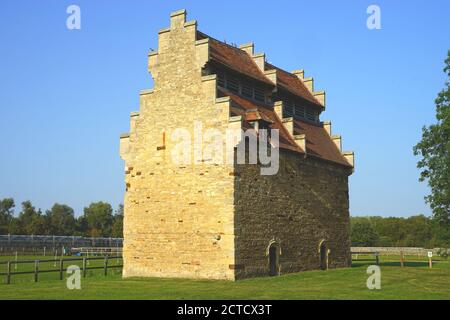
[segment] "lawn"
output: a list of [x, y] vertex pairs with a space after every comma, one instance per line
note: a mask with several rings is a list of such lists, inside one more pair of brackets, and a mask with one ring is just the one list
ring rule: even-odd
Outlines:
[[312, 271], [269, 278], [252, 279], [235, 282], [200, 280], [160, 279], [121, 279], [118, 271], [114, 274], [104, 277], [101, 272], [89, 274], [87, 278], [82, 279], [82, 290], [68, 290], [64, 281], [57, 280], [58, 274], [47, 274], [46, 279], [36, 283], [32, 282], [33, 275], [9, 285], [0, 283], [0, 299], [160, 299], [319, 299], [450, 299], [450, 261], [439, 261], [435, 262], [433, 269], [429, 269], [426, 259], [414, 257], [408, 257], [405, 267], [400, 267], [398, 257], [383, 257], [381, 261], [381, 290], [370, 290], [365, 286], [368, 276], [366, 272], [367, 266], [373, 264], [373, 260], [363, 259], [355, 261], [352, 268], [324, 271]]

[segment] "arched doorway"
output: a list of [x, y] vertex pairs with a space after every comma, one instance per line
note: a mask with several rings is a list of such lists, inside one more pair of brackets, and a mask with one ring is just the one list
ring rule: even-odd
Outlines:
[[275, 276], [279, 275], [279, 262], [280, 250], [279, 246], [276, 242], [272, 242], [269, 246], [267, 252], [268, 259], [269, 275], [271, 276]]
[[325, 240], [320, 243], [319, 249], [320, 261], [320, 269], [322, 270], [326, 270], [328, 269], [328, 265], [327, 248]]
[[278, 256], [277, 251], [278, 251], [276, 246], [272, 245], [269, 250], [269, 274], [270, 276], [274, 276], [278, 275]]

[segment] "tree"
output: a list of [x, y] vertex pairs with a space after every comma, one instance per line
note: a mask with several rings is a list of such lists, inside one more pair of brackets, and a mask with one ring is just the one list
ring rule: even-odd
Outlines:
[[101, 236], [106, 237], [110, 236], [113, 219], [112, 208], [110, 204], [103, 202], [98, 202], [96, 203], [91, 203], [89, 207], [84, 208], [84, 215], [86, 219], [88, 225], [89, 231], [90, 236], [95, 237]]
[[36, 213], [37, 214], [33, 216], [30, 228], [28, 231], [28, 234], [35, 235], [47, 235], [50, 233], [49, 224], [45, 215], [44, 216], [40, 208]]
[[76, 223], [74, 215], [74, 210], [70, 207], [66, 205], [56, 204], [49, 210], [47, 210], [46, 214], [48, 225], [49, 232], [53, 235], [73, 235], [75, 231]]
[[374, 229], [370, 222], [367, 218], [365, 219], [361, 219], [352, 223], [351, 226], [351, 236], [352, 246], [358, 246], [367, 247], [374, 246], [378, 244], [379, 236]]
[[36, 211], [35, 207], [34, 207], [30, 201], [26, 201], [22, 203], [22, 210], [19, 215], [18, 221], [19, 223], [21, 233], [29, 235], [38, 234], [46, 234], [47, 229], [46, 227], [47, 225], [45, 217], [42, 214], [41, 210]]
[[448, 226], [440, 224], [438, 221], [435, 220], [431, 222], [432, 233], [432, 237], [429, 242], [429, 246], [427, 247], [433, 248], [437, 247], [450, 248], [450, 229]]
[[0, 234], [5, 234], [9, 233], [10, 227], [13, 217], [15, 204], [13, 199], [11, 198], [5, 198], [7, 199], [0, 200]]
[[124, 207], [121, 203], [116, 211], [112, 228], [112, 232], [111, 236], [117, 238], [123, 238], [123, 225], [124, 211]]
[[[376, 243], [377, 246], [386, 247], [404, 247], [402, 246], [428, 248], [443, 247], [445, 248], [450, 246], [450, 228], [441, 224], [437, 220], [421, 215], [406, 218], [392, 217], [381, 217], [377, 216], [365, 217], [351, 217], [352, 241], [353, 245], [357, 246], [361, 243]], [[366, 226], [368, 224], [371, 226]]]
[[119, 205], [115, 213], [115, 216], [119, 216], [123, 217], [124, 215], [124, 206], [123, 204], [119, 204]]
[[18, 218], [13, 217], [9, 225], [8, 233], [14, 235], [23, 234], [25, 233], [22, 228], [20, 224], [20, 222]]
[[27, 234], [32, 234], [32, 228], [33, 218], [37, 213], [35, 209], [30, 201], [24, 201], [26, 202], [22, 202], [22, 211], [19, 213], [18, 222], [20, 233]]
[[[437, 123], [422, 129], [422, 139], [414, 148], [414, 155], [419, 156], [422, 158], [418, 163], [418, 168], [421, 169], [420, 176], [420, 181], [428, 180], [428, 184], [431, 189], [431, 194], [425, 197], [433, 212], [433, 215], [441, 224], [450, 225], [450, 128], [450, 87], [448, 79], [446, 82], [446, 88], [441, 91], [435, 101], [436, 107], [436, 115]], [[448, 56], [445, 62], [445, 66], [444, 71], [450, 79], [450, 51], [448, 51]]]
[[88, 228], [88, 223], [85, 216], [83, 215], [79, 217], [78, 217], [75, 222], [75, 234], [73, 235], [80, 236], [88, 236], [88, 232], [89, 226]]
[[407, 230], [407, 234], [405, 238], [405, 246], [410, 247], [429, 247], [429, 243], [432, 237], [432, 232], [430, 220], [422, 215], [417, 216], [412, 216], [404, 220], [405, 229]]

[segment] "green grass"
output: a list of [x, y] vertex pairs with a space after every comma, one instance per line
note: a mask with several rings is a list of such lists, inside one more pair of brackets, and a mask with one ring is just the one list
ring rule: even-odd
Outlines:
[[368, 277], [366, 273], [367, 266], [373, 264], [373, 260], [360, 256], [360, 260], [355, 261], [352, 268], [323, 271], [311, 271], [277, 277], [252, 279], [235, 282], [199, 280], [163, 279], [121, 279], [119, 274], [112, 275], [105, 277], [97, 273], [90, 274], [87, 278], [82, 279], [82, 290], [68, 290], [64, 281], [57, 280], [58, 274], [48, 274], [49, 278], [36, 283], [32, 283], [32, 274], [27, 281], [20, 281], [10, 285], [0, 284], [0, 299], [352, 299], [450, 299], [450, 261], [439, 260], [435, 262], [433, 269], [429, 269], [426, 258], [408, 257], [405, 267], [400, 267], [398, 257], [381, 257], [382, 290], [369, 290], [366, 286], [366, 281]]

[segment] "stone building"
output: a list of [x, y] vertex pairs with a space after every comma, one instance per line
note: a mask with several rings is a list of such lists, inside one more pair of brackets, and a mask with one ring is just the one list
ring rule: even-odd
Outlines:
[[[353, 173], [354, 153], [341, 151], [341, 136], [331, 134], [331, 122], [321, 122], [320, 115], [325, 109], [325, 92], [314, 90], [314, 80], [305, 76], [303, 70], [288, 72], [267, 62], [263, 53], [255, 53], [251, 43], [237, 47], [217, 40], [199, 31], [195, 21], [186, 22], [186, 10], [171, 13], [170, 27], [159, 31], [158, 49], [149, 53], [148, 68], [154, 80], [154, 88], [140, 92], [140, 111], [131, 114], [130, 132], [121, 136], [120, 143], [121, 156], [125, 162], [125, 176], [124, 263], [123, 276], [202, 278], [236, 280], [250, 277], [274, 275], [317, 269], [350, 267], [349, 212], [348, 177]], [[191, 164], [181, 165], [173, 160], [175, 142], [171, 139], [176, 128], [184, 128], [195, 136], [195, 123], [201, 123], [203, 130], [213, 128], [223, 131], [231, 127], [258, 133], [263, 128], [279, 130], [279, 142], [275, 147], [279, 152], [278, 172], [272, 175], [261, 175], [261, 164], [212, 164], [206, 159], [198, 159]], [[198, 148], [194, 146], [190, 151], [194, 159]]]

